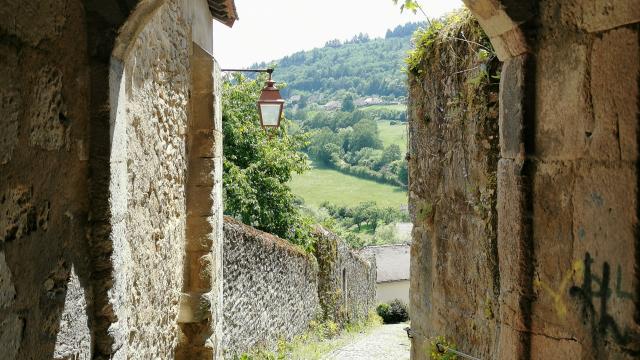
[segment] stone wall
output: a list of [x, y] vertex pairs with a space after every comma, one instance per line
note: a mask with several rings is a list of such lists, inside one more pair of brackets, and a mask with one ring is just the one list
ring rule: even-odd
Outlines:
[[[193, 297], [186, 285], [192, 272], [185, 262], [187, 250], [187, 215], [189, 211], [187, 181], [198, 170], [209, 182], [193, 185], [211, 191], [211, 205], [206, 218], [212, 223], [207, 250], [215, 257], [207, 274], [215, 273], [221, 247], [220, 234], [215, 235], [215, 208], [221, 208], [219, 183], [214, 183], [221, 170], [212, 171], [216, 160], [220, 158], [220, 138], [210, 128], [196, 127], [195, 120], [214, 119], [214, 88], [209, 83], [208, 96], [190, 96], [199, 90], [192, 77], [197, 49], [211, 53], [211, 13], [206, 0], [175, 0], [135, 1], [41, 1], [29, 3], [5, 0], [0, 7], [0, 236], [0, 347], [3, 359], [50, 358], [171, 358], [179, 341], [195, 344], [178, 326], [178, 320], [193, 321], [193, 317], [180, 317], [186, 297]], [[221, 302], [220, 278], [211, 275], [206, 330], [195, 333], [213, 335]], [[210, 355], [216, 351], [216, 336], [206, 336]], [[197, 157], [212, 159], [207, 167], [195, 167]], [[198, 257], [194, 262], [199, 276], [205, 267]], [[212, 83], [213, 61], [209, 55], [208, 75]], [[211, 140], [204, 143], [193, 139], [196, 133]]]
[[499, 291], [496, 221], [496, 167], [498, 155], [498, 83], [482, 73], [480, 67], [484, 66], [490, 75], [495, 75], [499, 68], [498, 60], [483, 61], [477, 53], [483, 48], [458, 39], [463, 38], [473, 43], [488, 44], [488, 40], [468, 10], [452, 16], [426, 49], [418, 70], [409, 75], [410, 184], [409, 189], [410, 212], [414, 223], [411, 251], [411, 311], [414, 355], [428, 346], [428, 338], [441, 335], [451, 339], [461, 349], [473, 349], [474, 356], [492, 359], [497, 338], [497, 326], [495, 316]]
[[36, 3], [15, 0], [3, 1], [0, 8], [0, 130], [0, 352], [3, 359], [60, 358], [73, 354], [80, 359], [89, 359], [91, 355], [91, 334], [89, 324], [92, 293], [89, 286], [91, 273], [86, 224], [89, 212], [87, 197], [88, 183], [88, 125], [90, 97], [90, 76], [87, 55], [87, 37], [85, 12], [81, 1], [41, 1]]
[[[224, 222], [224, 348], [227, 356], [259, 349], [274, 349], [279, 339], [290, 340], [308, 330], [311, 321], [332, 320], [340, 324], [364, 320], [375, 303], [375, 267], [355, 254], [336, 236], [323, 230], [318, 234], [318, 260], [312, 254], [308, 254], [284, 240], [240, 223], [226, 216]], [[319, 256], [321, 252], [328, 256]]]
[[224, 346], [226, 356], [243, 353], [259, 347], [271, 349], [279, 339], [290, 340], [308, 329], [310, 321], [318, 318], [318, 267], [315, 258], [285, 240], [242, 224], [229, 217], [225, 217], [224, 224], [223, 266], [224, 280], [223, 299], [224, 317]]
[[318, 294], [324, 320], [330, 320], [342, 325], [362, 321], [368, 316], [369, 311], [375, 307], [376, 291], [376, 274], [375, 259], [366, 259], [350, 249], [346, 244], [334, 234], [320, 226], [316, 231], [315, 236], [317, 240], [315, 254], [319, 265]]
[[[459, 249], [457, 254], [440, 254], [434, 250], [448, 243], [445, 238], [468, 239], [470, 226], [444, 228], [445, 240], [433, 235], [431, 230], [415, 230], [412, 257], [412, 327], [434, 330], [424, 335], [446, 335], [462, 350], [478, 356], [506, 359], [599, 359], [604, 358], [631, 359], [640, 355], [640, 294], [638, 217], [640, 212], [638, 196], [639, 80], [640, 64], [639, 33], [640, 9], [634, 1], [505, 1], [465, 1], [489, 36], [503, 65], [500, 80], [499, 114], [500, 158], [496, 167], [487, 169], [497, 172], [497, 231], [496, 254], [497, 276], [489, 277], [486, 270], [496, 265], [486, 266], [455, 280], [466, 285], [494, 279], [486, 283], [493, 305], [487, 308], [487, 320], [475, 334], [470, 334], [468, 327], [451, 328], [441, 321], [464, 324], [469, 315], [464, 304], [453, 302], [447, 310], [430, 300], [442, 293], [449, 302], [449, 283], [432, 282], [451, 273], [451, 269], [466, 266], [452, 260], [440, 264], [441, 259], [451, 255], [472, 262], [482, 254], [474, 247]], [[422, 142], [436, 141], [437, 128], [427, 132], [412, 133], [410, 172], [413, 186], [429, 176], [423, 159], [415, 159], [416, 154], [428, 155]], [[448, 221], [437, 218], [440, 204], [424, 222], [420, 218], [423, 207], [412, 199], [416, 225], [437, 228]], [[434, 184], [436, 188], [451, 186], [451, 176], [461, 165], [452, 163]], [[418, 102], [431, 98], [412, 95], [412, 127], [421, 121]], [[428, 348], [418, 346], [423, 339], [413, 339], [412, 359], [428, 359]], [[435, 104], [428, 107], [427, 112], [435, 112], [448, 108]], [[456, 142], [444, 138], [446, 147], [454, 147]], [[456, 99], [447, 94], [445, 105]], [[472, 345], [474, 341], [486, 344], [478, 347]]]

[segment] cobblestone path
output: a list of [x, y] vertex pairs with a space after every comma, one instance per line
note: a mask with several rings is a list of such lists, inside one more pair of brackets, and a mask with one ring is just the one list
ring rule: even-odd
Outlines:
[[403, 329], [408, 326], [406, 323], [397, 324], [383, 325], [368, 333], [356, 337], [353, 341], [339, 349], [333, 351], [323, 358], [323, 360], [407, 360], [410, 356], [410, 342], [405, 331]]

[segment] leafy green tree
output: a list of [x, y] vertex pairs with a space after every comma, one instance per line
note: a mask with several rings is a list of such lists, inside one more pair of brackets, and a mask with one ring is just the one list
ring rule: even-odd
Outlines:
[[368, 119], [361, 120], [353, 126], [353, 131], [350, 137], [350, 150], [355, 152], [356, 151], [366, 147], [377, 149], [382, 148], [382, 142], [379, 137], [379, 132], [377, 124], [375, 121]]
[[385, 148], [382, 155], [381, 162], [384, 164], [388, 164], [394, 161], [399, 160], [400, 160], [402, 155], [401, 152], [399, 145], [395, 144], [391, 144]]
[[334, 153], [339, 154], [341, 149], [341, 143], [339, 137], [330, 129], [325, 127], [318, 130], [314, 131], [312, 139], [308, 149], [309, 154], [315, 159], [324, 163], [325, 164], [330, 165], [332, 161], [332, 156]]
[[355, 110], [355, 106], [353, 100], [353, 96], [350, 94], [344, 98], [342, 102], [341, 109], [344, 112], [351, 112]]
[[303, 216], [296, 205], [294, 196], [288, 185], [293, 173], [301, 173], [308, 169], [307, 155], [300, 151], [307, 143], [308, 136], [302, 132], [292, 135], [288, 132], [288, 120], [283, 120], [283, 126], [271, 135], [266, 134], [259, 124], [256, 102], [263, 84], [263, 79], [249, 80], [239, 75], [223, 84], [223, 97], [224, 173], [223, 177], [225, 214], [231, 215], [252, 226], [287, 239], [308, 249], [312, 248], [311, 221]]

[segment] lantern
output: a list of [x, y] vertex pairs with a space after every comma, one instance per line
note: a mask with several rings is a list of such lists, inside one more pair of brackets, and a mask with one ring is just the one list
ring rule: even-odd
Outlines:
[[262, 128], [279, 127], [284, 105], [284, 101], [281, 97], [279, 90], [275, 87], [275, 82], [271, 80], [271, 73], [269, 73], [269, 80], [265, 83], [265, 87], [263, 88], [259, 99], [257, 103], [260, 117]]

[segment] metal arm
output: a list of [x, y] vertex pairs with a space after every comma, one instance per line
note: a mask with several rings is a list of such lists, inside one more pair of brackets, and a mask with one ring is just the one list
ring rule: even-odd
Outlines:
[[244, 72], [263, 73], [268, 73], [269, 75], [269, 79], [271, 79], [271, 76], [274, 70], [273, 68], [269, 68], [265, 69], [221, 69], [222, 72]]

